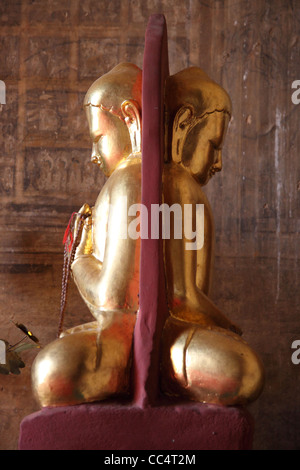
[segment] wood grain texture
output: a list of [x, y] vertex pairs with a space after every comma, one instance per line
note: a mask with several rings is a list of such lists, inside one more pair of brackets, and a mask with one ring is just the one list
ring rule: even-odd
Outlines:
[[[44, 343], [55, 338], [59, 307], [62, 261], [62, 237], [71, 213], [85, 202], [93, 204], [105, 178], [88, 164], [90, 149], [87, 126], [81, 104], [85, 92], [93, 80], [120, 61], [132, 61], [142, 67], [145, 28], [151, 13], [164, 13], [168, 25], [170, 74], [192, 65], [200, 66], [229, 92], [233, 103], [233, 115], [223, 153], [223, 169], [206, 188], [215, 216], [217, 237], [214, 288], [214, 300], [244, 331], [245, 337], [261, 356], [266, 366], [266, 388], [260, 399], [250, 408], [256, 420], [255, 447], [259, 449], [295, 449], [300, 447], [299, 367], [291, 362], [291, 341], [300, 338], [299, 311], [300, 150], [299, 133], [300, 107], [291, 102], [291, 83], [300, 79], [300, 3], [296, 0], [172, 0], [115, 0], [99, 2], [95, 0], [10, 0], [0, 0], [0, 77], [7, 85], [7, 104], [0, 106], [0, 245], [1, 257], [0, 266], [1, 336], [13, 341], [21, 339], [10, 319], [27, 324]], [[30, 365], [35, 353], [30, 352], [24, 358], [28, 365], [19, 376], [0, 376], [0, 449], [16, 449], [20, 420], [37, 408], [30, 394]], [[66, 318], [66, 327], [91, 318], [76, 291], [72, 286]]]

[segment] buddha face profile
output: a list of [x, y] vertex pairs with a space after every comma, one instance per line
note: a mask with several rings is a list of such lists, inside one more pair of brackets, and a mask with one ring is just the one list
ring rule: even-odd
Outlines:
[[168, 120], [169, 151], [172, 155], [172, 160], [183, 165], [197, 180], [201, 185], [205, 185], [214, 174], [222, 169], [222, 147], [231, 114], [231, 101], [226, 91], [214, 82], [200, 69], [196, 67], [190, 67], [168, 78], [166, 90], [166, 105]]
[[[91, 160], [98, 165], [106, 176], [110, 176], [117, 166], [133, 152], [138, 151], [141, 120], [141, 91], [142, 71], [135, 64], [124, 63], [117, 66], [94, 82], [86, 94], [84, 101], [84, 106], [89, 124], [90, 134], [93, 143]], [[127, 97], [125, 101], [123, 97]]]

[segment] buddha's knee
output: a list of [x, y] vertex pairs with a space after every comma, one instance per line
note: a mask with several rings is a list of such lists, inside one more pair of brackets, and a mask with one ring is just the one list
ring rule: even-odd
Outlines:
[[167, 323], [164, 333], [164, 340], [162, 366], [162, 387], [166, 393], [186, 396], [195, 401], [225, 405], [246, 404], [256, 399], [262, 391], [264, 380], [264, 371], [261, 361], [255, 353], [241, 337], [229, 331], [220, 328], [216, 329], [207, 329], [171, 320]]
[[96, 343], [88, 340], [87, 335], [83, 338], [78, 335], [70, 335], [63, 338], [58, 339], [47, 345], [37, 356], [32, 367], [32, 386], [34, 394], [41, 406], [53, 406], [79, 403], [85, 400], [79, 386], [81, 377], [88, 365], [89, 357], [96, 356]]
[[131, 357], [133, 322], [126, 321], [114, 322], [105, 329], [100, 331], [95, 328], [81, 329], [72, 334], [67, 334], [46, 346], [37, 356], [32, 366], [32, 385], [34, 394], [41, 406], [50, 406], [69, 405], [101, 400], [105, 399], [115, 394], [126, 394], [129, 388], [130, 366]]

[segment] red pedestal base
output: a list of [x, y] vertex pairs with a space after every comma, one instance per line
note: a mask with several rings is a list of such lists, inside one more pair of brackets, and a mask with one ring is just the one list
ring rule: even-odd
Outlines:
[[114, 403], [98, 403], [54, 408], [47, 408], [26, 417], [21, 423], [19, 445], [19, 450], [248, 450], [252, 448], [253, 430], [253, 421], [246, 409], [235, 407], [222, 407], [199, 404], [175, 404], [142, 409], [133, 405], [122, 405]]

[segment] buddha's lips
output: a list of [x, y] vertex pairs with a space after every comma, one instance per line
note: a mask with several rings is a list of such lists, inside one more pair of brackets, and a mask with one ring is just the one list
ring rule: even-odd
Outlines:
[[100, 156], [93, 155], [91, 159], [92, 163], [96, 164], [97, 165], [101, 168], [103, 168], [104, 167], [103, 162]]

